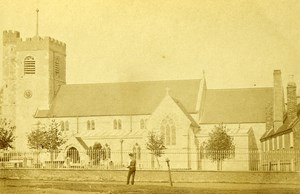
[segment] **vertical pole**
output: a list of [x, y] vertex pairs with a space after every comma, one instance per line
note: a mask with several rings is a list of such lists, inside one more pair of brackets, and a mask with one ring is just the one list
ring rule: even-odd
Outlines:
[[125, 140], [121, 139], [120, 141], [121, 145], [121, 167], [123, 164], [123, 141]]
[[37, 16], [36, 19], [36, 35], [38, 38], [38, 15], [39, 9], [36, 9]]
[[77, 125], [76, 127], [77, 131], [77, 135], [79, 132], [79, 118], [77, 116], [76, 120], [77, 118]]
[[169, 162], [171, 161], [168, 159], [166, 159], [167, 164], [168, 168], [169, 178], [170, 186], [173, 186], [171, 174]]
[[295, 170], [294, 165], [294, 159], [291, 159], [291, 171], [294, 171]]
[[132, 115], [130, 115], [130, 131], [132, 131]]

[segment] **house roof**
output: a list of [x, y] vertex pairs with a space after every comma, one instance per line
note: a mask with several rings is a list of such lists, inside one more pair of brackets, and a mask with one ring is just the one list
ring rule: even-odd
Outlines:
[[299, 118], [296, 118], [291, 121], [290, 119], [285, 119], [285, 120], [281, 126], [275, 131], [273, 127], [271, 130], [265, 132], [261, 138], [261, 140], [262, 140], [278, 135], [283, 134], [292, 130], [292, 129], [300, 120]]
[[268, 87], [264, 88], [252, 88], [230, 89], [208, 89], [206, 92], [203, 115], [199, 123], [223, 123], [258, 122], [265, 122], [266, 116], [266, 108], [267, 104], [273, 102], [273, 89]]
[[122, 115], [151, 114], [165, 96], [166, 92], [166, 88], [170, 88], [170, 94], [181, 101], [188, 113], [197, 112], [196, 107], [198, 97], [198, 93], [200, 88], [201, 79], [194, 79], [192, 80], [176, 80], [129, 82], [109, 83], [87, 84], [74, 84], [62, 85], [51, 106], [50, 110], [45, 114], [45, 110], [37, 111], [36, 117], [61, 117], [86, 116]]

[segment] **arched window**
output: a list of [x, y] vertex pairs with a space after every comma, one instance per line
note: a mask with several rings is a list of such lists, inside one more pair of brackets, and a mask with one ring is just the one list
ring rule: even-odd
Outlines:
[[95, 123], [93, 119], [91, 122], [91, 129], [94, 130], [95, 130]]
[[90, 130], [90, 121], [88, 119], [87, 124], [87, 130]]
[[137, 142], [133, 147], [133, 152], [135, 159], [136, 159], [140, 160], [141, 158], [141, 148], [138, 144]]
[[141, 119], [140, 122], [140, 129], [145, 129], [145, 123], [144, 119]]
[[61, 131], [64, 131], [64, 122], [62, 120], [60, 123]]
[[113, 123], [114, 130], [115, 129], [122, 129], [122, 123], [121, 119], [117, 119], [119, 120], [115, 119]]
[[145, 129], [147, 129], [148, 121], [148, 119], [145, 119]]
[[160, 129], [161, 131], [161, 133], [164, 137], [165, 141], [165, 145], [176, 145], [176, 126], [174, 120], [168, 116], [166, 118], [162, 120]]
[[115, 119], [113, 123], [113, 125], [114, 129], [118, 129], [118, 123], [116, 119]]
[[106, 143], [104, 148], [105, 152], [105, 159], [110, 159], [111, 157], [111, 149], [109, 145], [107, 144]]
[[33, 57], [31, 56], [27, 56], [24, 60], [24, 72], [25, 76], [27, 74], [35, 74], [35, 61]]
[[69, 122], [67, 121], [65, 121], [65, 128], [67, 132], [69, 129]]
[[119, 118], [118, 123], [118, 129], [122, 129], [122, 122]]

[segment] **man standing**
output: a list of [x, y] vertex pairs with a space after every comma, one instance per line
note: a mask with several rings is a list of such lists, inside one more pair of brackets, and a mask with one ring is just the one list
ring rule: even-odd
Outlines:
[[128, 185], [130, 181], [130, 177], [132, 176], [131, 184], [133, 185], [134, 184], [134, 180], [136, 168], [136, 161], [133, 154], [131, 153], [129, 154], [130, 158], [129, 166], [126, 168], [129, 168], [127, 179], [127, 185]]

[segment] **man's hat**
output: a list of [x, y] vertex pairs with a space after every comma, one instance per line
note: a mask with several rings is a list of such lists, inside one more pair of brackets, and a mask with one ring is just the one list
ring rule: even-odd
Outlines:
[[133, 153], [129, 153], [129, 156], [134, 156]]

